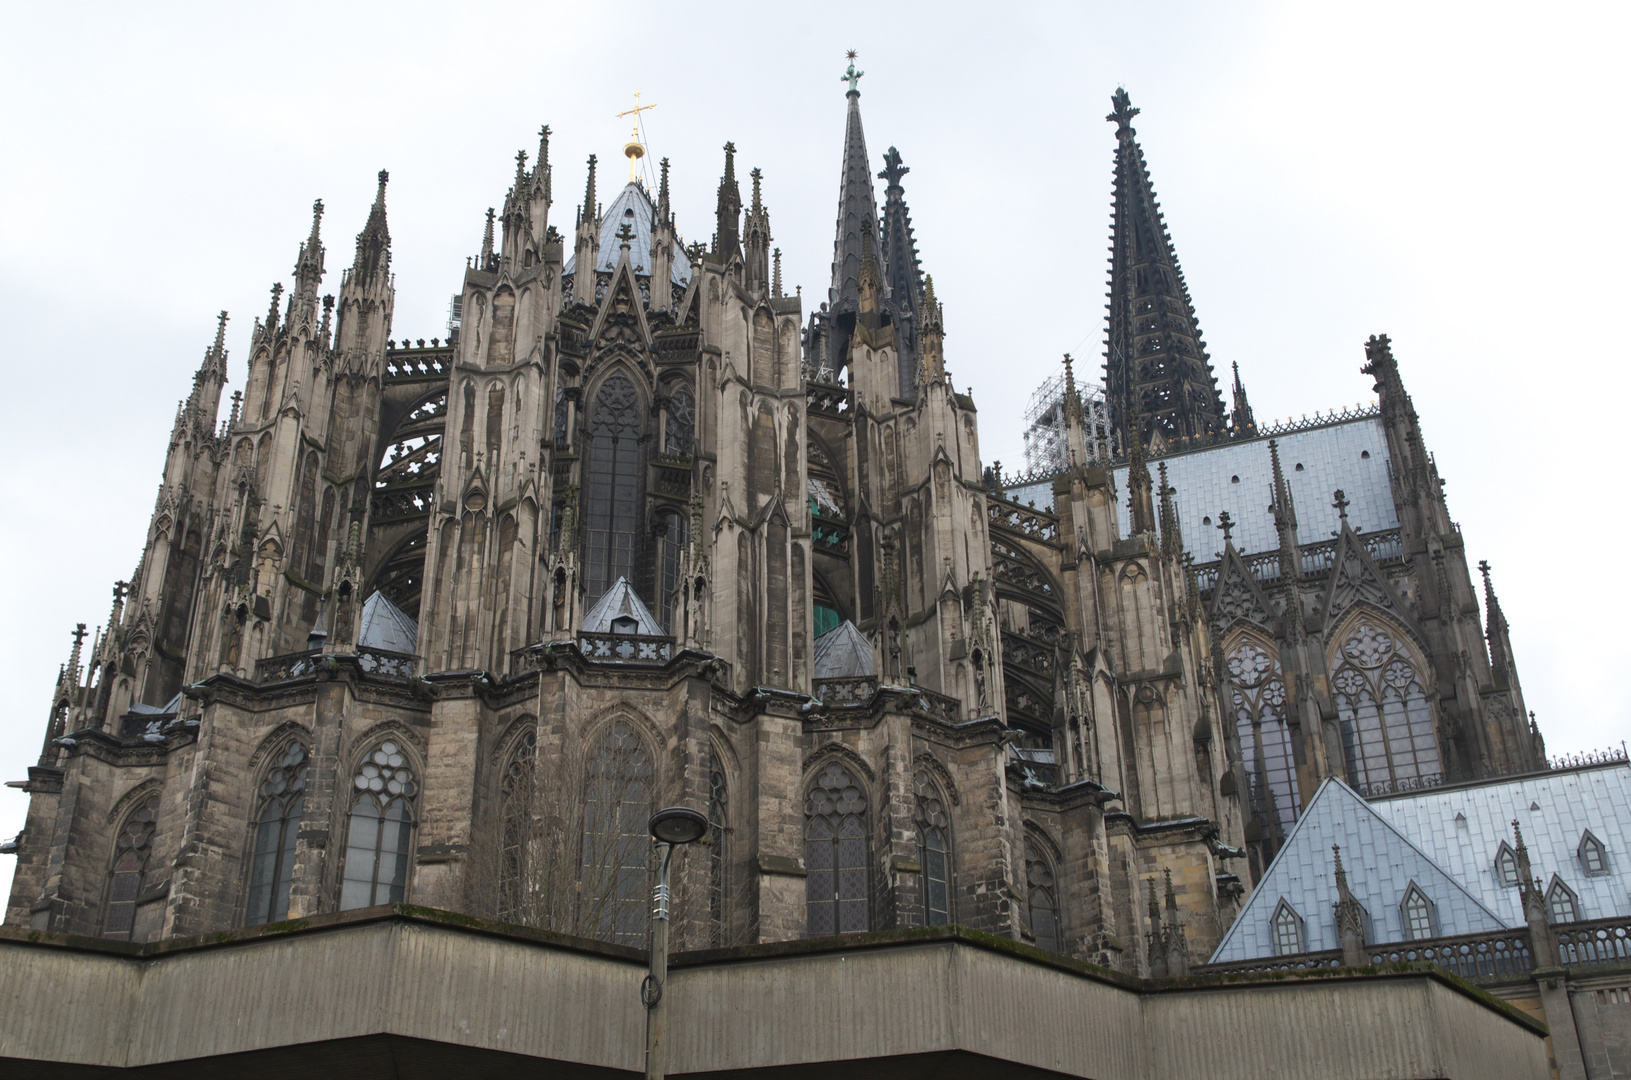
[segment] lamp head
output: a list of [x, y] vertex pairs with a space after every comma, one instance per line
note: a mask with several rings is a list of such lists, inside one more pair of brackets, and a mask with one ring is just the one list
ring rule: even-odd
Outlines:
[[708, 830], [708, 821], [705, 815], [688, 807], [669, 807], [659, 811], [651, 817], [649, 824], [650, 833], [656, 840], [673, 845], [687, 844], [699, 840]]

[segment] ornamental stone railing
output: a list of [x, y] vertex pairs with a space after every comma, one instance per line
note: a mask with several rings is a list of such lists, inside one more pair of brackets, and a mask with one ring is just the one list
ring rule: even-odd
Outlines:
[[426, 347], [424, 340], [420, 339], [416, 348], [405, 339], [398, 347], [395, 342], [389, 342], [385, 357], [385, 383], [422, 381], [446, 378], [452, 366], [453, 352], [451, 345]]
[[1369, 947], [1367, 951], [1372, 965], [1406, 962], [1431, 962], [1467, 979], [1521, 975], [1535, 967], [1528, 932], [1508, 930], [1499, 933], [1470, 935]]
[[[1405, 557], [1400, 531], [1394, 528], [1359, 535], [1358, 539], [1372, 559], [1383, 566], [1401, 563]], [[1299, 546], [1301, 562], [1300, 579], [1316, 579], [1329, 574], [1335, 557], [1337, 540], [1327, 540]], [[1280, 553], [1278, 549], [1242, 555], [1249, 573], [1259, 584], [1274, 585], [1281, 581]], [[1221, 559], [1194, 566], [1197, 586], [1204, 597], [1209, 595], [1215, 587], [1221, 567]]]
[[937, 719], [949, 724], [959, 723], [962, 718], [962, 703], [957, 699], [917, 687], [920, 698], [920, 706], [922, 710]]
[[1201, 974], [1244, 974], [1278, 972], [1295, 972], [1342, 967], [1342, 955], [1339, 949], [1319, 952], [1210, 964], [1198, 969]]
[[812, 383], [808, 387], [808, 411], [813, 414], [848, 420], [853, 411], [853, 393], [845, 387]]
[[580, 631], [576, 638], [579, 649], [585, 659], [599, 663], [660, 666], [671, 660], [674, 654], [674, 641], [673, 637], [621, 634]]
[[1054, 514], [1010, 501], [1003, 496], [992, 494], [988, 501], [988, 518], [992, 525], [1024, 536], [1051, 544], [1058, 544], [1060, 535], [1059, 518]]
[[417, 657], [413, 655], [375, 648], [359, 647], [356, 655], [359, 668], [370, 675], [411, 678], [417, 673]]
[[855, 676], [814, 680], [812, 684], [813, 695], [825, 705], [850, 705], [867, 703], [877, 694], [881, 680], [876, 676]]
[[1631, 919], [1617, 918], [1588, 923], [1562, 924], [1555, 928], [1560, 963], [1570, 967], [1631, 961]]
[[313, 674], [316, 669], [316, 662], [323, 652], [319, 649], [265, 658], [256, 664], [256, 681], [263, 684], [304, 677]]

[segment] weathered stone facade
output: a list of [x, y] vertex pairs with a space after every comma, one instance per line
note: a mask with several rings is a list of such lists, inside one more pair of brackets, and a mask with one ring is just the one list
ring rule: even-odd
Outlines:
[[[942, 309], [918, 264], [897, 151], [889, 150], [880, 215], [852, 79], [831, 293], [818, 312], [783, 292], [758, 170], [745, 211], [728, 143], [711, 245], [681, 245], [664, 168], [656, 197], [634, 182], [600, 210], [594, 157], [571, 235], [555, 229], [547, 127], [467, 270], [450, 340], [395, 341], [385, 174], [337, 297], [324, 296], [320, 203], [281, 311], [281, 285], [253, 335], [245, 393], [215, 430], [226, 366], [223, 323], [177, 419], [146, 550], [88, 655], [77, 644], [54, 695], [6, 923], [150, 941], [403, 900], [627, 943], [644, 939], [647, 815], [666, 804], [706, 808], [713, 828], [676, 863], [676, 945], [694, 949], [953, 922], [1131, 973], [1176, 973], [1210, 953], [1240, 903], [1251, 771], [1224, 701], [1227, 588], [1204, 606], [1167, 499], [1133, 437], [1124, 492], [1069, 388], [1070, 468], [1053, 479], [1052, 512], [1010, 504], [980, 460], [976, 409], [947, 374]], [[1296, 743], [1304, 793], [1343, 763], [1314, 738]], [[1405, 398], [1396, 467], [1428, 470]], [[1292, 672], [1297, 726], [1324, 732], [1331, 720]], [[1459, 547], [1422, 547], [1466, 601]], [[1281, 618], [1247, 573], [1240, 586], [1268, 624]], [[1396, 368], [1378, 366], [1386, 411], [1399, 398]]]

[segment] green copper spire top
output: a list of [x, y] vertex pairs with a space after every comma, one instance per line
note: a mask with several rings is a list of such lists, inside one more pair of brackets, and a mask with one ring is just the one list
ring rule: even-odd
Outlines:
[[852, 49], [846, 52], [846, 57], [850, 61], [846, 73], [841, 76], [841, 80], [849, 83], [848, 93], [858, 94], [858, 81], [866, 72], [857, 71], [854, 62], [857, 56], [857, 51]]

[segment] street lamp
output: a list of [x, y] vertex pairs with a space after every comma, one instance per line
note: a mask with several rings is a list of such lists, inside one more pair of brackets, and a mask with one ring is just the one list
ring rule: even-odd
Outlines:
[[705, 815], [689, 807], [670, 807], [658, 811], [649, 821], [649, 830], [657, 845], [658, 872], [653, 899], [649, 973], [641, 986], [642, 1000], [647, 1012], [645, 1073], [647, 1080], [663, 1080], [665, 1075], [663, 1003], [667, 964], [670, 890], [669, 885], [670, 860], [674, 846], [694, 842], [707, 833], [708, 821]]

